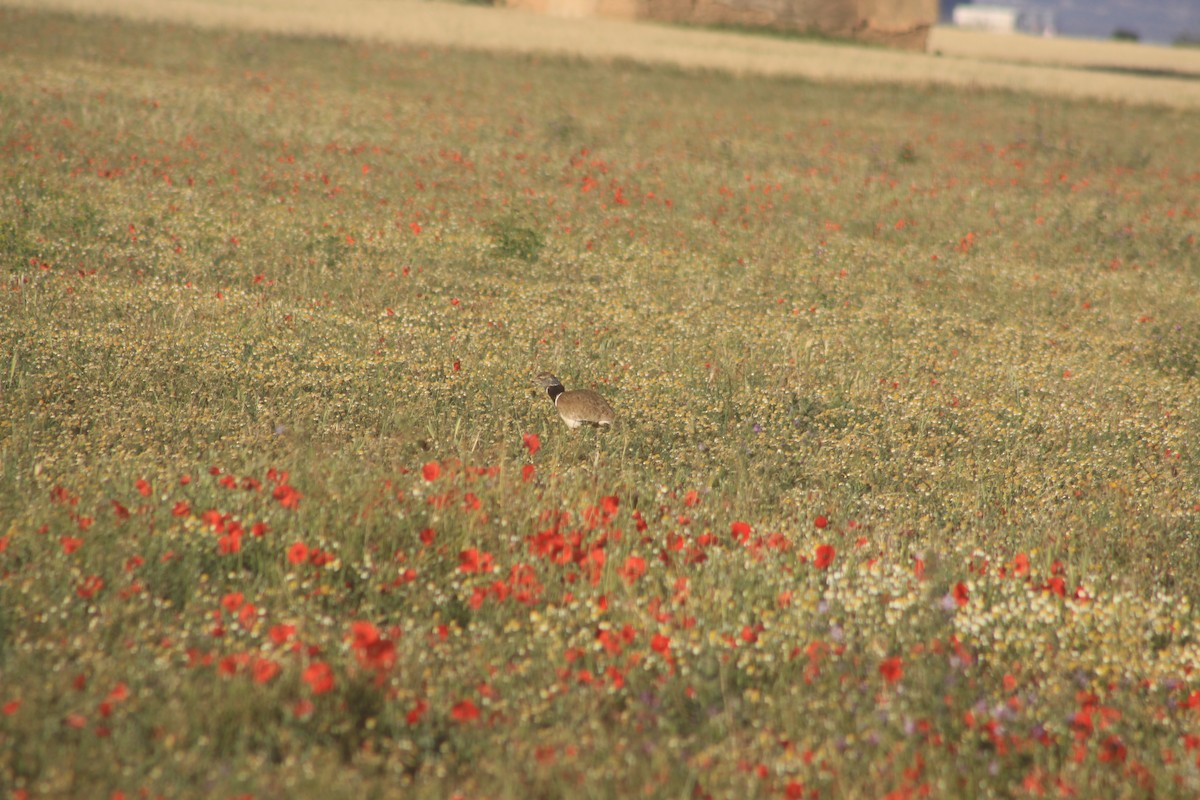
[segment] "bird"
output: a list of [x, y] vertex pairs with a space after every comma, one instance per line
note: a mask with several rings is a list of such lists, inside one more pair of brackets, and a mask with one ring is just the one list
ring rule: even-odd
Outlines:
[[548, 372], [542, 372], [535, 378], [534, 384], [545, 389], [565, 423], [572, 429], [587, 425], [594, 427], [611, 427], [615, 419], [615, 412], [606, 400], [599, 394], [589, 389], [566, 390], [559, 378]]

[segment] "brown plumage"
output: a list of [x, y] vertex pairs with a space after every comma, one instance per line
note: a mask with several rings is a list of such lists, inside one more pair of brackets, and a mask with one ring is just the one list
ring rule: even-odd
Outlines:
[[596, 392], [586, 389], [566, 390], [560, 380], [551, 373], [543, 372], [536, 377], [535, 384], [545, 389], [565, 423], [573, 429], [586, 424], [594, 427], [611, 426], [615, 420], [615, 413], [607, 401]]

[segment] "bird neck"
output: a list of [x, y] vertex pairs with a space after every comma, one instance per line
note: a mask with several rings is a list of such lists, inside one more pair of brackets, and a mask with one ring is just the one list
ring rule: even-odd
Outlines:
[[547, 387], [547, 392], [552, 402], [557, 403], [557, 397], [565, 391], [564, 385], [556, 384]]

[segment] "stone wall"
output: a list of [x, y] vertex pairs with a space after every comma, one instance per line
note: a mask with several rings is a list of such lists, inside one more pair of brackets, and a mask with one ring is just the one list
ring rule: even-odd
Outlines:
[[596, 17], [632, 20], [638, 19], [701, 25], [728, 25], [817, 32], [836, 37], [849, 38], [913, 49], [923, 49], [930, 28], [938, 19], [938, 0], [504, 0], [508, 6], [559, 17], [574, 18]]

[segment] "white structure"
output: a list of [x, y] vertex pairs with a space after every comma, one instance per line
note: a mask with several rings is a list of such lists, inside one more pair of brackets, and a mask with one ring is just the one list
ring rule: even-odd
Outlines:
[[1013, 33], [1017, 32], [1040, 35], [1051, 36], [1056, 34], [1054, 12], [1048, 9], [1024, 8], [1010, 6], [961, 4], [954, 7], [952, 20], [955, 25], [963, 28], [998, 33]]

